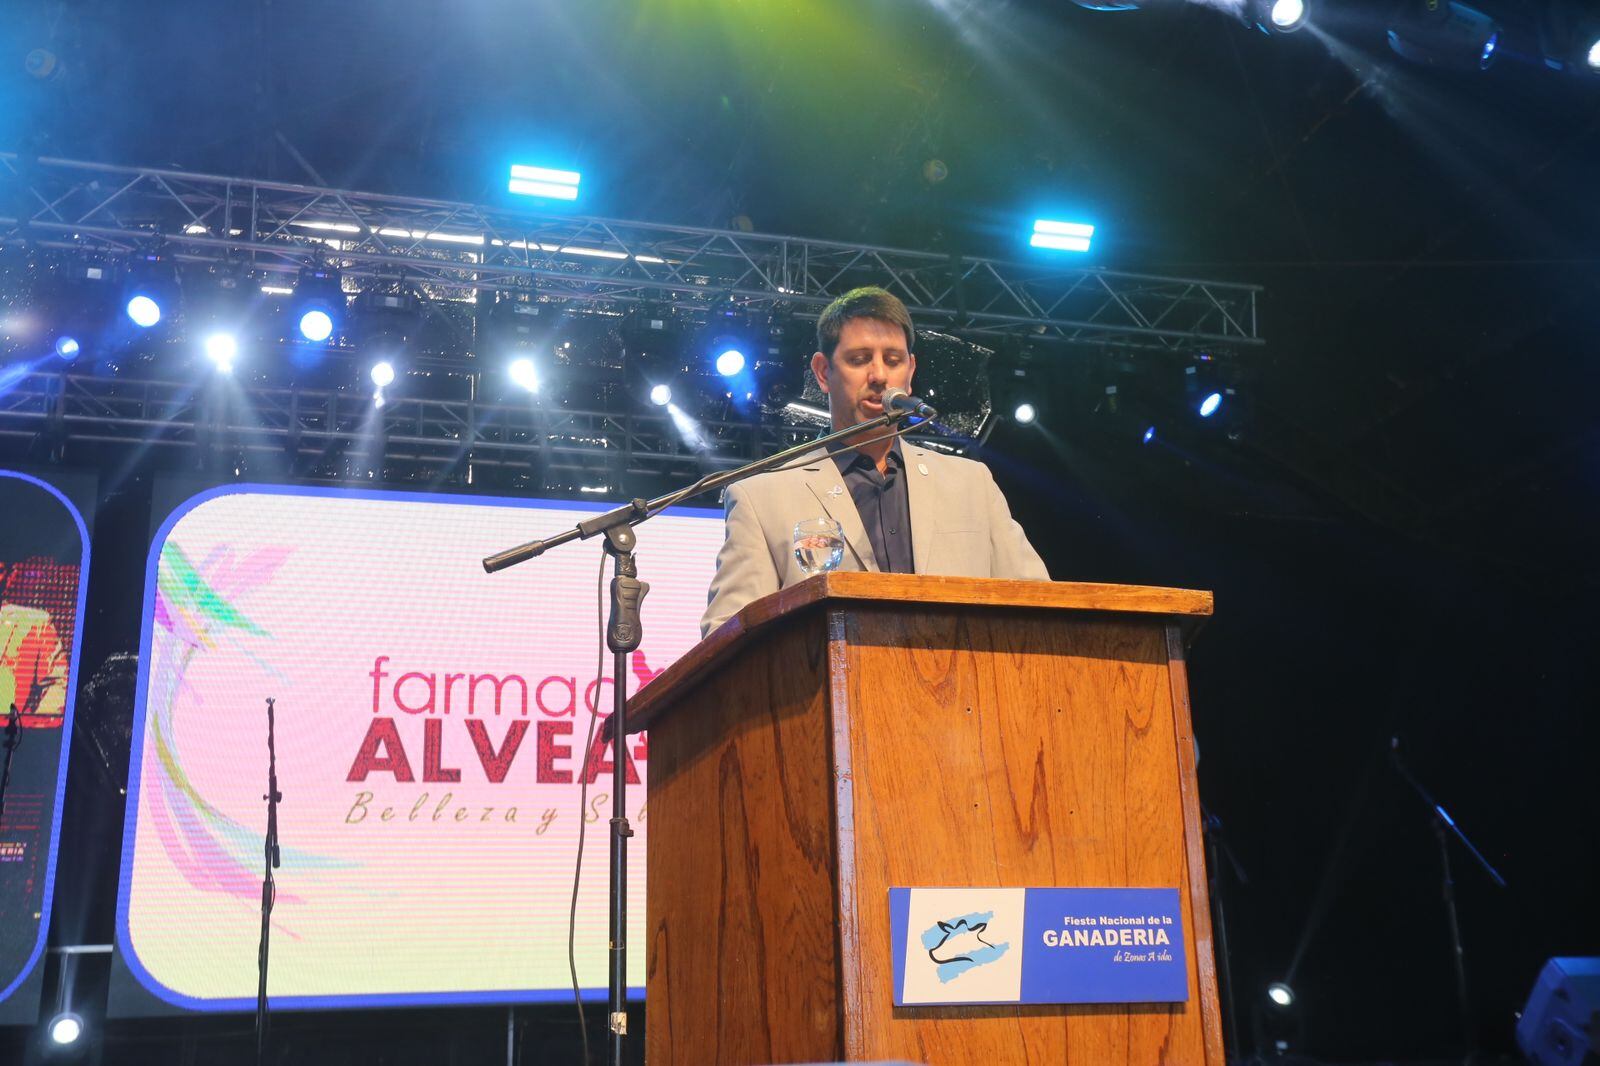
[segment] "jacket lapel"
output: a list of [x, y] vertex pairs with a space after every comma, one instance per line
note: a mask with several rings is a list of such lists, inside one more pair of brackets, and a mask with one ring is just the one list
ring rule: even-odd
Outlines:
[[824, 455], [815, 463], [802, 468], [805, 474], [807, 486], [827, 515], [840, 525], [848, 547], [861, 569], [875, 572], [879, 569], [862, 521], [836, 465], [832, 459]]
[[931, 476], [932, 467], [928, 463], [929, 452], [901, 441], [901, 446], [905, 464], [904, 472], [912, 534], [913, 565], [916, 573], [927, 573], [931, 561], [930, 557], [934, 536], [936, 489]]

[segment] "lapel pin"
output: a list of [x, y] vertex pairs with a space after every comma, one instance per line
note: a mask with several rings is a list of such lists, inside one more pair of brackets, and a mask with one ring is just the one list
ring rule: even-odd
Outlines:
[[843, 494], [843, 485], [836, 485], [826, 491], [829, 497], [837, 497]]
[[920, 474], [925, 476], [929, 474], [928, 467], [923, 463], [919, 463], [917, 468]]

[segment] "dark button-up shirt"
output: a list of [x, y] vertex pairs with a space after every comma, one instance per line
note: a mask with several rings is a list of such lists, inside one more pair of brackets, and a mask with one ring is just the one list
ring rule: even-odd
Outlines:
[[897, 442], [888, 453], [885, 473], [880, 474], [871, 458], [853, 448], [832, 455], [866, 529], [878, 567], [883, 572], [914, 573], [909, 505], [904, 460]]

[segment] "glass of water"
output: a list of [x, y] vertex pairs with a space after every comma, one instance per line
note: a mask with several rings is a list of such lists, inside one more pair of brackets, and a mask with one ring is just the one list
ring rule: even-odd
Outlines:
[[793, 539], [795, 557], [803, 571], [809, 575], [835, 570], [843, 560], [845, 543], [841, 527], [837, 522], [826, 518], [814, 518], [797, 523], [794, 528]]

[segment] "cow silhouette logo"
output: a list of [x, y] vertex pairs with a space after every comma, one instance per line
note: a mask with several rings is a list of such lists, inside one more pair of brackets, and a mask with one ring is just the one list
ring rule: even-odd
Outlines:
[[971, 970], [996, 961], [1010, 949], [1010, 942], [995, 944], [983, 936], [995, 914], [990, 911], [963, 915], [952, 919], [937, 921], [921, 934], [921, 941], [931, 961], [936, 965], [938, 978], [942, 985]]

